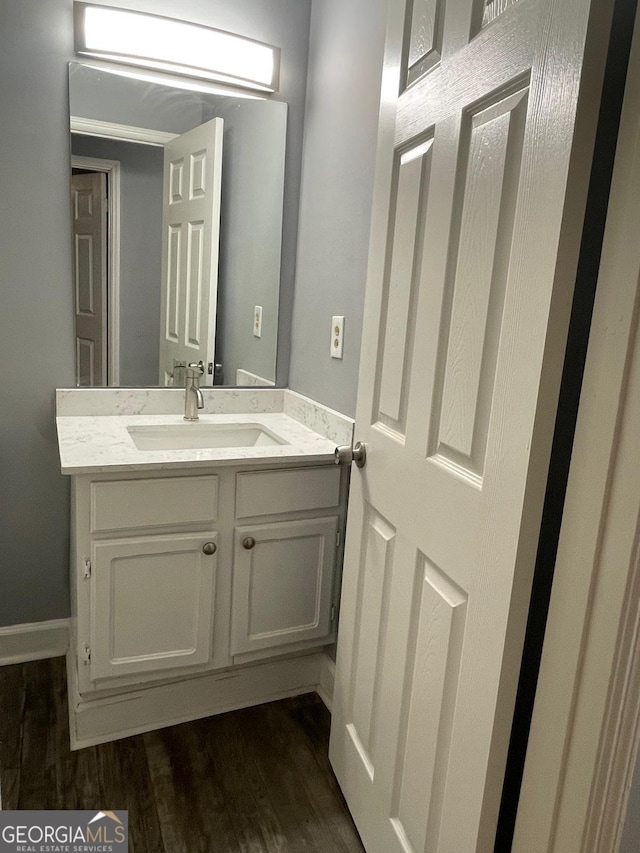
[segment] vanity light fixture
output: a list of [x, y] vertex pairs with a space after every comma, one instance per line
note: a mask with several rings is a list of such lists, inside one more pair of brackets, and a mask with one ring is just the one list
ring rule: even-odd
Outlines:
[[265, 92], [277, 92], [279, 81], [280, 49], [263, 43], [219, 30], [179, 20], [118, 8], [74, 2], [75, 50], [77, 54], [114, 62], [208, 80]]

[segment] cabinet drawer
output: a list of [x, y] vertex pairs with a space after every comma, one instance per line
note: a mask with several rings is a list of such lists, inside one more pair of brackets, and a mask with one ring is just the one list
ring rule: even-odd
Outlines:
[[275, 471], [240, 473], [236, 478], [236, 518], [243, 518], [333, 507], [339, 505], [340, 493], [340, 469], [335, 466], [301, 469], [286, 469]]
[[163, 528], [176, 525], [211, 526], [218, 516], [218, 476], [201, 476], [199, 477], [157, 478], [142, 480], [131, 480], [96, 482], [91, 484], [91, 533], [104, 533], [118, 530], [148, 528]]

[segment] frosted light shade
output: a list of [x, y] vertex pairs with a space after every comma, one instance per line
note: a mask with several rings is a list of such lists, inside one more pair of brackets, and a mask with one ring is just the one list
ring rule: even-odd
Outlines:
[[262, 91], [276, 91], [278, 86], [280, 52], [278, 48], [222, 31], [178, 20], [115, 8], [75, 2], [74, 6], [75, 24], [75, 49], [77, 54], [183, 75], [221, 82]]

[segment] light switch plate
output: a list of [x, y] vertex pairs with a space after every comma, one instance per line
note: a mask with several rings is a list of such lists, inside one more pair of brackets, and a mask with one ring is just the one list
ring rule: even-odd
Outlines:
[[255, 305], [254, 310], [253, 335], [259, 338], [261, 337], [262, 327], [262, 306]]
[[345, 316], [332, 316], [332, 323], [331, 346], [331, 358], [343, 359], [343, 348], [344, 326]]

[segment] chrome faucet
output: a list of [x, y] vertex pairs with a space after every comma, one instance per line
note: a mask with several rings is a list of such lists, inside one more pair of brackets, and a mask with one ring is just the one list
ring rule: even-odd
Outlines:
[[198, 421], [198, 410], [204, 409], [204, 401], [203, 396], [198, 384], [200, 378], [204, 373], [204, 367], [202, 362], [197, 363], [189, 363], [185, 370], [185, 402], [184, 419], [188, 421]]

